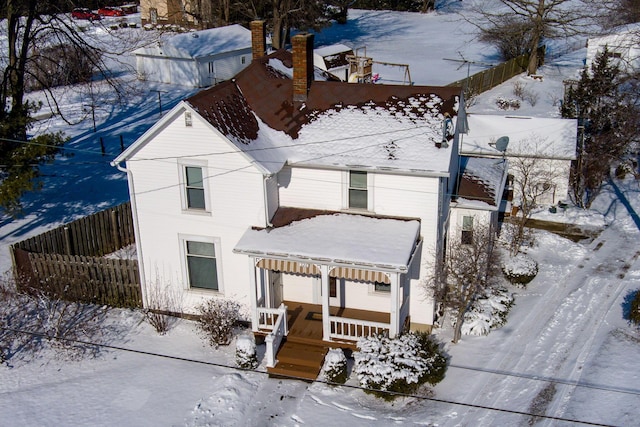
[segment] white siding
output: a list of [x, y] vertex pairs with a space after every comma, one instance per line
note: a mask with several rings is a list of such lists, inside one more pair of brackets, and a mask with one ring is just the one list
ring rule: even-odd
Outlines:
[[268, 212], [268, 218], [266, 219], [271, 219], [280, 205], [279, 201], [278, 186], [278, 181], [276, 175], [271, 177], [267, 178], [265, 183], [266, 187], [267, 208]]
[[306, 168], [286, 167], [278, 174], [279, 197], [281, 206], [294, 207], [329, 210], [337, 211], [343, 208], [343, 172], [336, 170], [327, 170]]
[[[248, 298], [249, 271], [247, 257], [231, 253], [233, 248], [246, 229], [251, 226], [265, 226], [263, 195], [263, 177], [247, 160], [241, 153], [215, 155], [230, 152], [232, 147], [195, 115], [192, 126], [185, 126], [184, 114], [178, 114], [153, 141], [140, 149], [126, 164], [134, 180], [134, 195], [137, 209], [142, 260], [146, 282], [163, 289], [168, 286], [181, 295], [183, 307], [186, 311], [193, 311], [193, 306], [206, 297], [217, 295], [235, 298], [244, 304], [249, 304]], [[220, 239], [218, 264], [222, 277], [222, 293], [203, 290], [187, 290], [184, 265], [180, 252], [180, 235], [199, 236]], [[180, 177], [181, 169], [180, 163], [191, 162], [206, 163], [205, 174], [211, 207], [210, 212], [191, 213], [182, 209]]]

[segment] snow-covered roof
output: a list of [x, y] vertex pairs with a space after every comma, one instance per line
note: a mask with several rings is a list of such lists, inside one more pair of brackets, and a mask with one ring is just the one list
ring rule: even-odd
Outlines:
[[461, 177], [457, 194], [455, 200], [458, 206], [467, 208], [486, 209], [496, 210], [500, 202], [506, 181], [507, 173], [507, 161], [504, 159], [469, 157], [462, 156], [460, 160]]
[[228, 26], [174, 35], [162, 39], [159, 43], [138, 49], [134, 51], [135, 55], [190, 59], [209, 56], [251, 48], [251, 31], [237, 24]]
[[577, 128], [577, 119], [540, 118], [517, 116], [508, 116], [467, 114], [468, 132], [462, 136], [461, 153], [467, 155], [478, 155], [499, 156], [503, 154], [491, 145], [502, 136], [509, 136], [509, 142], [506, 152], [506, 156], [518, 156], [522, 155], [539, 156], [545, 158], [570, 160], [576, 158]]
[[351, 84], [343, 82], [313, 80], [305, 104], [295, 105], [292, 101], [293, 85], [290, 78], [291, 53], [279, 51], [267, 57], [254, 61], [231, 82], [221, 84], [197, 94], [186, 101], [204, 118], [229, 139], [233, 144], [271, 172], [277, 172], [285, 162], [295, 165], [326, 167], [389, 170], [440, 176], [449, 174], [451, 146], [437, 148], [435, 144], [442, 140], [442, 127], [445, 112], [456, 117], [459, 88], [450, 87], [401, 86], [366, 84]]
[[350, 52], [354, 51], [351, 48], [343, 44], [332, 44], [334, 45], [325, 46], [314, 49], [314, 53], [322, 57], [330, 56], [339, 54], [341, 53]]
[[342, 214], [318, 216], [293, 222], [283, 227], [259, 230], [251, 229], [247, 230], [235, 247], [233, 251], [256, 256], [267, 255], [272, 257], [316, 260], [324, 264], [331, 263], [347, 265], [375, 267], [388, 270], [406, 270], [412, 254], [419, 239], [420, 221], [414, 220], [384, 219], [358, 215]]

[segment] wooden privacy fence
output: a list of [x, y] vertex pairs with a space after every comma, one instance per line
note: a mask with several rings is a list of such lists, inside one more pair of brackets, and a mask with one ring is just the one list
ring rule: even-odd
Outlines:
[[41, 234], [19, 242], [12, 246], [29, 252], [72, 255], [95, 256], [99, 257], [135, 243], [131, 206], [129, 202], [117, 206], [77, 220]]
[[49, 295], [68, 300], [124, 307], [142, 307], [142, 297], [137, 260], [104, 258], [103, 255], [114, 252], [135, 242], [130, 204], [126, 203], [97, 213], [12, 245], [10, 249], [12, 254], [18, 285], [21, 290], [31, 292], [43, 292]]
[[[527, 53], [488, 69], [469, 76], [467, 78], [459, 80], [448, 85], [449, 86], [456, 86], [463, 87], [466, 96], [473, 95], [477, 95], [493, 88], [502, 83], [523, 72], [527, 69], [529, 58], [529, 54]], [[539, 58], [544, 58], [545, 47], [543, 45], [538, 52]]]

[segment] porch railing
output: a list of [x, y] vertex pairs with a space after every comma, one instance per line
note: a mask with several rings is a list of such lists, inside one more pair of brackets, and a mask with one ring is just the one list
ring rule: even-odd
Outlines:
[[386, 323], [377, 322], [348, 318], [333, 316], [329, 316], [330, 326], [330, 339], [339, 339], [356, 340], [361, 337], [383, 334], [389, 335], [390, 324]]
[[[271, 332], [265, 337], [266, 353], [267, 367], [275, 367], [277, 363], [276, 356], [278, 350], [284, 337], [288, 334], [287, 319], [287, 305], [282, 304], [276, 309], [259, 308], [259, 319], [263, 318], [261, 317], [263, 312], [266, 320], [275, 320], [271, 325]], [[262, 325], [262, 320], [259, 321]]]
[[278, 317], [281, 313], [281, 309], [282, 305], [278, 308], [257, 307], [258, 315], [258, 330], [266, 330], [270, 331], [274, 329], [274, 326]]

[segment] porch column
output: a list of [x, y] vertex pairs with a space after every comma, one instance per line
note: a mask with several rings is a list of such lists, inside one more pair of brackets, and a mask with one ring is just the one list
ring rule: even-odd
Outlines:
[[256, 332], [260, 329], [258, 327], [259, 323], [257, 305], [257, 298], [256, 275], [258, 267], [256, 267], [255, 258], [250, 256], [248, 258], [249, 262], [250, 274], [250, 293], [249, 293], [251, 308], [251, 323], [252, 331]]
[[329, 315], [330, 317], [329, 308], [329, 269], [328, 265], [320, 265], [321, 274], [322, 306], [323, 336], [323, 341], [330, 341], [330, 324]]
[[391, 304], [390, 311], [390, 328], [389, 332], [390, 338], [395, 338], [398, 334], [400, 329], [399, 318], [400, 307], [399, 300], [399, 277], [400, 273], [390, 273], [390, 300]]

